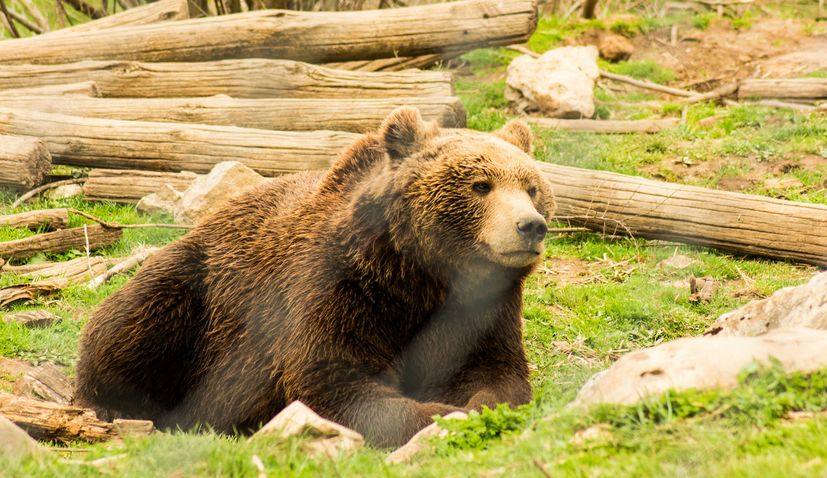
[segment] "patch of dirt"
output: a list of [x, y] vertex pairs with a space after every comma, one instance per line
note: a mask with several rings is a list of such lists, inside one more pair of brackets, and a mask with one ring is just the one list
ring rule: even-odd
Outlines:
[[[790, 178], [784, 176], [795, 170], [818, 171], [827, 171], [827, 159], [817, 155], [805, 155], [795, 159], [779, 159], [768, 161], [761, 161], [756, 158], [730, 157], [719, 157], [705, 161], [688, 163], [679, 158], [666, 158], [659, 162], [647, 166], [642, 169], [654, 177], [671, 181], [688, 182], [704, 181], [714, 177], [726, 166], [746, 166], [747, 172], [739, 176], [725, 176], [720, 178], [717, 183], [717, 189], [740, 192], [762, 185], [769, 189], [783, 189], [796, 185]], [[773, 182], [772, 177], [778, 180]]]
[[[678, 25], [676, 44], [671, 44], [671, 28], [663, 28], [631, 39], [635, 49], [629, 61], [652, 60], [674, 71], [677, 77], [674, 83], [686, 88], [704, 91], [734, 80], [752, 77], [783, 77], [798, 76], [814, 71], [827, 68], [827, 34], [808, 36], [802, 22], [790, 19], [769, 19], [756, 20], [750, 29], [734, 30], [727, 21], [715, 21], [705, 30], [699, 30], [688, 25]], [[603, 32], [589, 31], [569, 43], [597, 45]]]
[[594, 278], [595, 264], [575, 258], [551, 258], [544, 261], [542, 265], [538, 268], [537, 273], [541, 283], [545, 285], [553, 283], [559, 286], [574, 284], [583, 284], [593, 282]]

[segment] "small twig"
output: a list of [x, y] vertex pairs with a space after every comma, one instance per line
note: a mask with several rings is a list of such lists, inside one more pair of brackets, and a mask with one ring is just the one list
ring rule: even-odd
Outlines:
[[87, 3], [83, 0], [59, 0], [62, 2], [66, 2], [76, 10], [84, 14], [92, 19], [97, 19], [101, 18], [105, 16], [105, 12], [103, 12], [99, 9]]
[[132, 229], [155, 228], [187, 229], [191, 229], [193, 225], [171, 224], [154, 223], [138, 224], [122, 224], [109, 222], [90, 214], [79, 210], [69, 208], [68, 211], [86, 218], [95, 222], [107, 228], [114, 229]]
[[694, 95], [694, 96], [679, 100], [680, 103], [687, 105], [707, 101], [715, 101], [723, 97], [731, 95], [737, 92], [739, 88], [739, 82], [726, 84], [706, 93]]
[[267, 478], [267, 476], [264, 465], [262, 461], [259, 456], [254, 454], [251, 458], [251, 460], [258, 473], [257, 478]]
[[45, 31], [37, 25], [36, 25], [22, 14], [18, 13], [14, 9], [10, 9], [9, 13], [14, 20], [30, 31], [37, 34], [41, 34]]
[[86, 181], [86, 178], [74, 178], [65, 180], [57, 181], [45, 184], [31, 190], [20, 196], [11, 206], [11, 208], [16, 208], [30, 199], [47, 190], [59, 187], [60, 186], [74, 184], [81, 184]]
[[83, 225], [84, 230], [85, 244], [85, 249], [87, 260], [87, 265], [89, 274], [89, 278], [93, 276], [93, 273], [91, 265], [90, 243], [89, 242], [88, 229], [87, 225]]
[[699, 94], [697, 92], [689, 91], [665, 86], [646, 80], [640, 80], [627, 76], [600, 70], [601, 77], [625, 83], [642, 88], [669, 94], [674, 96], [691, 97]]
[[34, 4], [32, 0], [18, 0], [24, 11], [37, 23], [41, 30], [45, 32], [50, 30], [49, 22], [48, 21], [38, 7]]
[[95, 290], [111, 278], [120, 273], [125, 272], [141, 264], [160, 249], [152, 247], [154, 248], [147, 248], [127, 258], [109, 269], [104, 273], [90, 280], [87, 285], [87, 288], [91, 290]]
[[539, 58], [541, 55], [532, 51], [527, 48], [520, 45], [513, 44], [515, 45], [509, 45], [504, 48], [507, 49], [531, 56], [533, 58]]
[[0, 10], [3, 14], [5, 18], [5, 24], [14, 38], [20, 38], [20, 35], [16, 28], [14, 21], [7, 8], [4, 0], [0, 0]]
[[533, 463], [546, 478], [552, 478], [551, 474], [546, 467], [539, 459], [540, 458], [533, 458]]

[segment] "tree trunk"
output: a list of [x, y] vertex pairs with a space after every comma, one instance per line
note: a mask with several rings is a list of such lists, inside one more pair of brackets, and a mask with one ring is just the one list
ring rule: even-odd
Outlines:
[[21, 239], [4, 242], [0, 242], [0, 257], [4, 259], [25, 259], [42, 252], [51, 253], [61, 253], [71, 250], [85, 250], [88, 242], [89, 249], [94, 250], [112, 244], [120, 239], [122, 234], [120, 229], [108, 228], [95, 224], [35, 235]]
[[582, 13], [582, 17], [586, 19], [591, 19], [595, 18], [595, 13], [596, 7], [598, 3], [598, 0], [585, 0], [583, 4]]
[[39, 86], [4, 90], [0, 90], [0, 98], [10, 98], [22, 96], [58, 96], [81, 97], [101, 97], [100, 93], [95, 83], [91, 81], [74, 83]]
[[433, 71], [423, 72], [373, 73], [336, 70], [308, 64], [280, 60], [246, 59], [192, 63], [156, 63], [83, 61], [79, 63], [52, 65], [4, 65], [0, 70], [0, 90], [87, 81], [94, 81], [103, 97], [179, 98], [184, 97], [204, 97], [222, 94], [237, 98], [339, 98], [444, 97], [453, 95], [452, 78], [450, 73]]
[[149, 24], [174, 20], [189, 19], [187, 0], [159, 0], [159, 1], [133, 8], [95, 20], [66, 28], [55, 30], [47, 34], [41, 35], [41, 38], [56, 38], [77, 33], [96, 32], [107, 29], [126, 26], [132, 26]]
[[802, 78], [798, 79], [753, 79], [743, 80], [740, 85], [738, 92], [739, 99], [760, 98], [805, 99], [827, 99], [827, 78]]
[[168, 184], [177, 191], [185, 191], [197, 177], [196, 173], [187, 172], [173, 173], [132, 170], [120, 170], [94, 169], [89, 172], [87, 179], [83, 186], [83, 196], [86, 201], [109, 201], [121, 203], [136, 203], [146, 195], [157, 192], [164, 184]]
[[827, 206], [799, 203], [757, 196], [655, 181], [626, 175], [539, 163], [540, 168], [551, 183], [558, 205], [557, 216], [573, 217], [571, 222], [597, 231], [614, 234], [627, 234], [643, 238], [669, 240], [715, 248], [740, 254], [760, 256], [827, 266]]
[[44, 142], [36, 138], [5, 135], [0, 129], [0, 187], [6, 187], [17, 191], [30, 189], [41, 182], [51, 169], [52, 158]]
[[17, 396], [0, 391], [0, 415], [4, 416], [26, 431], [29, 435], [38, 440], [47, 441], [54, 441], [66, 444], [70, 444], [75, 441], [99, 442], [108, 440], [117, 436], [113, 429], [113, 425], [98, 419], [93, 410]]
[[525, 118], [528, 122], [545, 128], [576, 132], [603, 133], [654, 133], [677, 127], [680, 123], [680, 119], [674, 118], [651, 120], [601, 120], [579, 119], [568, 120], [562, 119], [540, 118]]
[[456, 54], [478, 48], [519, 43], [527, 40], [536, 27], [536, 0], [466, 0], [418, 7], [352, 12], [296, 12], [280, 10], [267, 10], [157, 24], [123, 27], [51, 37], [47, 35], [0, 42], [0, 63], [64, 63], [89, 59], [106, 60], [131, 60], [155, 62], [184, 61], [192, 62], [236, 58], [275, 58], [320, 63], [440, 54]]
[[336, 158], [339, 152], [359, 138], [357, 134], [331, 131], [287, 132], [220, 126], [97, 119], [0, 108], [0, 133], [13, 133], [44, 137], [56, 163], [76, 166], [165, 171], [189, 171], [206, 174], [217, 163], [230, 159], [238, 161], [266, 176], [312, 169], [324, 169]]
[[42, 228], [53, 229], [62, 229], [67, 226], [69, 218], [67, 209], [63, 208], [49, 209], [29, 211], [15, 214], [0, 216], [0, 226], [5, 227], [10, 227], [36, 229]]
[[326, 130], [358, 132], [375, 131], [388, 114], [398, 107], [404, 105], [417, 106], [426, 121], [434, 120], [442, 127], [465, 127], [465, 113], [461, 101], [455, 97], [372, 99], [241, 99], [217, 97], [207, 98], [155, 99], [103, 99], [81, 98], [25, 97], [10, 97], [3, 100], [3, 107], [26, 109], [50, 113], [67, 114], [86, 117], [120, 119], [125, 120], [192, 123], [287, 131], [303, 131]]

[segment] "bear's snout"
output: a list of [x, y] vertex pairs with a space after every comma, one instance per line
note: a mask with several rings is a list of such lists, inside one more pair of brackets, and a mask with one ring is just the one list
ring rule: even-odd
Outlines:
[[548, 230], [548, 227], [544, 218], [539, 214], [538, 213], [521, 218], [517, 223], [517, 229], [519, 234], [527, 241], [531, 243], [542, 242]]

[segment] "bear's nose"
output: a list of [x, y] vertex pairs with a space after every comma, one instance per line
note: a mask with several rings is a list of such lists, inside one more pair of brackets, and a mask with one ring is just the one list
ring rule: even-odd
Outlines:
[[548, 227], [545, 220], [541, 218], [532, 217], [530, 218], [524, 218], [517, 222], [517, 227], [518, 231], [523, 238], [532, 242], [539, 242], [543, 240], [548, 231]]

